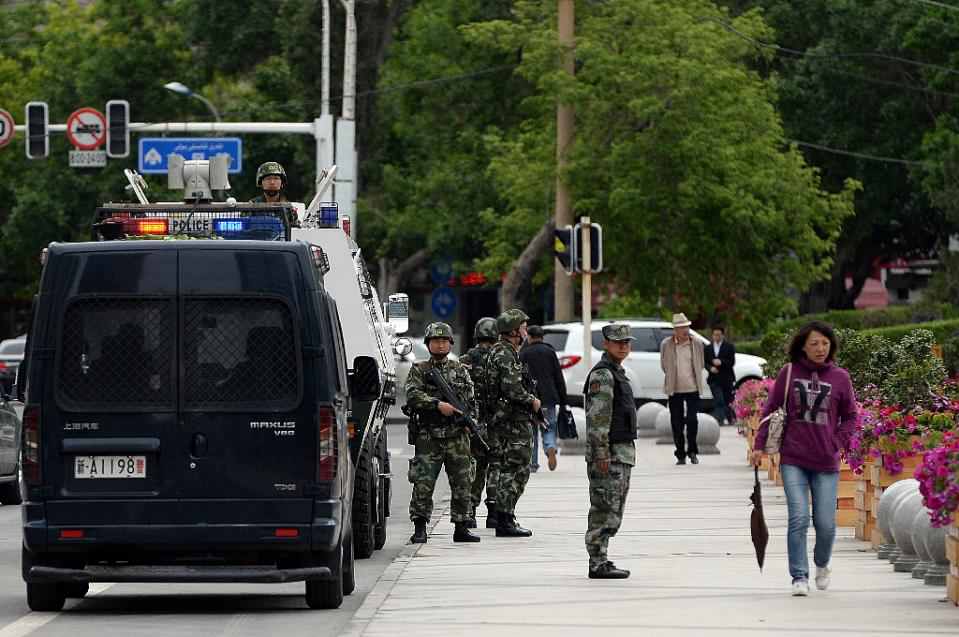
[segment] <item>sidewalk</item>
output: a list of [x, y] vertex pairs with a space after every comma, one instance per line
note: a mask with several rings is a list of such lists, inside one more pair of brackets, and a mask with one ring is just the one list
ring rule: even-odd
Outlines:
[[479, 529], [484, 541], [477, 544], [452, 544], [447, 502], [436, 508], [445, 514], [435, 517], [429, 544], [408, 547], [384, 574], [353, 619], [349, 635], [386, 636], [489, 634], [493, 635], [631, 635], [793, 635], [959, 635], [959, 609], [942, 601], [946, 591], [896, 572], [852, 536], [852, 529], [839, 529], [833, 560], [833, 581], [829, 591], [811, 590], [809, 598], [791, 598], [786, 564], [785, 503], [781, 488], [764, 481], [764, 501], [771, 535], [764, 574], [758, 571], [748, 533], [752, 471], [744, 464], [745, 443], [732, 428], [722, 428], [721, 456], [701, 456], [701, 465], [673, 466], [672, 447], [654, 444], [655, 439], [637, 440], [639, 463], [634, 470], [623, 528], [610, 544], [610, 559], [633, 572], [628, 580], [588, 580], [584, 538], [588, 500], [583, 456], [560, 456], [558, 470], [534, 473], [517, 510], [519, 521], [535, 532], [531, 539], [495, 538], [492, 530]]

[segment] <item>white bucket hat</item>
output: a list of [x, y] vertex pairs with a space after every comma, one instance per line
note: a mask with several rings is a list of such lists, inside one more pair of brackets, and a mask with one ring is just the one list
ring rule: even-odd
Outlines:
[[687, 326], [691, 325], [691, 323], [684, 313], [675, 313], [672, 318], [673, 328]]

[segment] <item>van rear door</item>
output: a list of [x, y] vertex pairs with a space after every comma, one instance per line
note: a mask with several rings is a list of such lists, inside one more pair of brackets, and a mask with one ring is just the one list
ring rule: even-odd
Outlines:
[[43, 402], [43, 481], [48, 487], [47, 514], [50, 525], [105, 525], [173, 522], [178, 517], [175, 481], [180, 466], [177, 445], [176, 376], [177, 329], [176, 292], [177, 254], [173, 251], [130, 251], [62, 253], [53, 266], [57, 272], [55, 289], [46, 291], [54, 303], [50, 324], [55, 329], [54, 390], [56, 400]]
[[179, 276], [182, 335], [180, 357], [179, 445], [183, 452], [184, 467], [178, 484], [184, 516], [217, 524], [306, 524], [311, 520], [312, 502], [309, 491], [316, 473], [316, 425], [313, 421], [314, 410], [304, 398], [301, 314], [310, 285], [304, 282], [299, 260], [294, 252], [277, 250], [210, 250], [181, 250]]

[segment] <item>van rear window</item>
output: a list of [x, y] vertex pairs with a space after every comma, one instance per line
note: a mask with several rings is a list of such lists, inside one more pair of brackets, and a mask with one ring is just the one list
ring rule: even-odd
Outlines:
[[61, 322], [61, 344], [58, 350], [58, 398], [65, 408], [109, 410], [129, 408], [172, 408], [174, 403], [175, 313], [173, 299], [104, 298], [79, 298], [68, 306]]
[[227, 298], [184, 298], [183, 365], [183, 392], [185, 407], [190, 409], [245, 410], [257, 411], [294, 408], [299, 404], [301, 368], [292, 317], [288, 305], [277, 299], [231, 297]]

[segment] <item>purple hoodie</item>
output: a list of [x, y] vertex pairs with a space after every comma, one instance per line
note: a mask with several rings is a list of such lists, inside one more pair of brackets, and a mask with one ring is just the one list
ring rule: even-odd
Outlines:
[[[800, 362], [792, 364], [791, 389], [783, 443], [780, 451], [782, 464], [790, 464], [817, 471], [832, 472], [839, 470], [840, 451], [847, 451], [857, 418], [857, 405], [855, 395], [848, 372], [832, 363], [818, 364], [804, 358]], [[762, 419], [782, 406], [788, 365], [781, 370], [762, 410]], [[754, 449], [764, 449], [768, 433], [768, 423], [764, 423], [757, 432]]]

